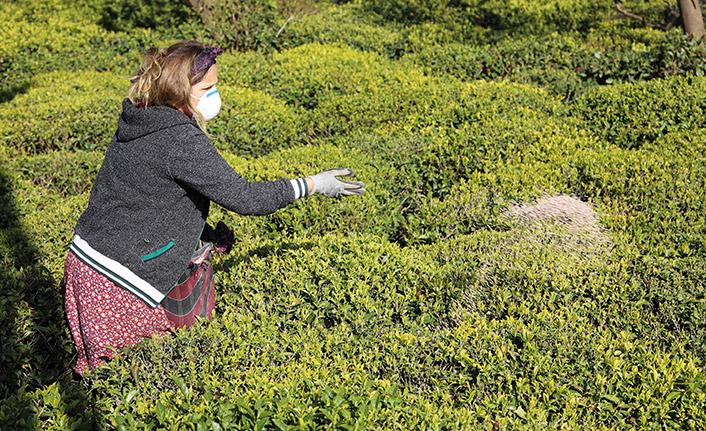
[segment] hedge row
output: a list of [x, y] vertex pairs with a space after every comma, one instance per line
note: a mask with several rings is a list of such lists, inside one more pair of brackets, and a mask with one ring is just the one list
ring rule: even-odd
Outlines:
[[6, 119], [0, 127], [0, 138], [4, 145], [16, 152], [31, 154], [40, 154], [58, 150], [84, 150], [105, 149], [115, 129], [122, 101], [126, 94], [129, 82], [126, 78], [109, 72], [52, 72], [38, 75], [27, 82], [25, 91], [0, 107], [0, 114]]
[[597, 86], [631, 82], [640, 82], [677, 75], [684, 76], [703, 76], [706, 72], [705, 64], [706, 52], [703, 45], [689, 40], [678, 30], [664, 34], [653, 31], [646, 37], [633, 37], [627, 40], [613, 39], [592, 35], [587, 37], [554, 33], [540, 38], [517, 39], [513, 38], [490, 45], [485, 44], [471, 45], [460, 43], [447, 44], [442, 47], [429, 46], [404, 56], [404, 60], [422, 66], [427, 74], [448, 75], [463, 79], [509, 80], [541, 87], [570, 101], [578, 94]]
[[[679, 146], [689, 135], [674, 133], [702, 127], [698, 86], [704, 81], [700, 78], [676, 78], [643, 84], [599, 88], [580, 97], [569, 111], [541, 91], [510, 84], [468, 84], [442, 81], [401, 69], [383, 58], [343, 48], [311, 44], [271, 58], [268, 66], [252, 62], [223, 78], [223, 93], [232, 102], [212, 127], [220, 149], [246, 156], [265, 154], [276, 149], [331, 142], [344, 151], [361, 151], [379, 170], [387, 196], [381, 200], [407, 211], [416, 211], [420, 204], [412, 202], [426, 196], [442, 199], [465, 179], [489, 177], [532, 164], [553, 171], [542, 185], [527, 175], [516, 180], [532, 189], [568, 192], [594, 199], [605, 193], [589, 191], [595, 182], [590, 173], [601, 164], [585, 165], [579, 160], [570, 160], [572, 169], [566, 167], [568, 155], [583, 147], [586, 161], [606, 153], [601, 149], [604, 143], [637, 150], [667, 136], [677, 140], [670, 146]], [[35, 77], [37, 87], [0, 108], [9, 120], [2, 135], [11, 150], [53, 154], [55, 150], [103, 149], [109, 140], [126, 81], [104, 73], [52, 74]], [[620, 199], [626, 202], [634, 193], [636, 205], [652, 184], [622, 188]], [[102, 110], [85, 106], [84, 101], [96, 94], [95, 87], [108, 81], [112, 86], [102, 88]], [[679, 166], [700, 158], [698, 139], [690, 139], [686, 145], [694, 146], [695, 155], [675, 163]], [[674, 202], [698, 200], [680, 191], [663, 198]], [[255, 90], [242, 86], [257, 75], [265, 85]], [[79, 189], [76, 180], [57, 192], [62, 196]], [[224, 73], [234, 70], [227, 56], [223, 62]], [[581, 128], [594, 134], [597, 140], [582, 136]], [[653, 150], [646, 149], [643, 156], [655, 161]], [[36, 177], [35, 183], [49, 186], [49, 181]], [[307, 174], [306, 168], [285, 175]], [[683, 218], [683, 205], [673, 209]], [[698, 191], [698, 176], [690, 180]], [[409, 190], [416, 190], [415, 197], [406, 196]], [[37, 162], [54, 158], [41, 156]], [[671, 152], [664, 156], [673, 159], [675, 154]], [[676, 97], [689, 106], [686, 110]], [[641, 161], [643, 152], [634, 153]]]
[[1, 6], [0, 13], [8, 15], [8, 23], [0, 32], [0, 101], [4, 102], [24, 93], [32, 86], [30, 82], [37, 74], [54, 71], [72, 72], [85, 71], [110, 71], [110, 73], [126, 75], [133, 72], [139, 63], [139, 52], [158, 42], [149, 31], [137, 29], [129, 34], [110, 32], [86, 18], [88, 14], [84, 8], [78, 11], [59, 0], [51, 2], [35, 2], [31, 1], [21, 5], [11, 2], [7, 2]]
[[[225, 259], [218, 315], [214, 322], [168, 339], [156, 339], [116, 361], [95, 383], [116, 425], [160, 430], [175, 423], [247, 427], [260, 426], [265, 429], [335, 426], [339, 427], [392, 429], [398, 426], [434, 429], [501, 426], [530, 428], [543, 425], [641, 427], [656, 423], [674, 426], [702, 421], [703, 387], [699, 366], [681, 346], [664, 347], [637, 335], [651, 326], [643, 304], [629, 296], [633, 282], [630, 271], [600, 249], [567, 252], [558, 230], [525, 231], [512, 229], [501, 234], [484, 231], [418, 250], [403, 249], [368, 237], [344, 236], [302, 237], [286, 242], [247, 238], [233, 257]], [[616, 301], [615, 285], [628, 287]]]
[[[402, 57], [423, 67], [427, 73], [455, 76], [464, 79], [506, 79], [543, 86], [553, 93], [569, 98], [591, 86], [627, 81], [632, 82], [674, 75], [704, 75], [704, 47], [688, 41], [677, 31], [666, 34], [633, 28], [624, 22], [608, 27], [599, 23], [579, 35], [565, 32], [572, 26], [556, 28], [562, 33], [549, 32], [540, 37], [522, 38], [500, 36], [498, 30], [477, 30], [478, 38], [467, 39], [458, 28], [427, 22], [405, 27], [398, 25], [376, 25], [364, 11], [368, 10], [362, 5], [333, 6], [323, 3], [314, 8], [283, 6], [294, 18], [276, 38], [272, 35], [260, 45], [263, 50], [286, 49], [311, 43], [328, 43], [343, 44], [360, 50], [377, 52], [394, 59]], [[173, 25], [165, 27], [168, 31], [155, 31], [130, 24], [130, 33], [110, 32], [100, 25], [100, 19], [90, 17], [113, 7], [100, 1], [79, 2], [71, 7], [57, 0], [48, 7], [45, 2], [29, 1], [23, 8], [13, 4], [5, 5], [3, 11], [15, 22], [0, 33], [0, 75], [3, 79], [3, 101], [26, 90], [26, 81], [34, 74], [54, 70], [93, 70], [132, 73], [141, 50], [162, 42], [162, 36], [192, 38], [221, 38], [220, 45], [229, 46], [228, 38], [208, 31], [193, 16], [189, 25], [176, 32]], [[575, 9], [596, 20], [590, 5], [577, 7], [558, 1], [544, 6], [545, 10], [517, 6], [514, 11], [531, 10], [543, 17], [554, 9]], [[468, 10], [507, 10], [490, 3], [468, 5]], [[649, 12], [655, 5], [625, 5], [640, 12]], [[163, 15], [168, 16], [169, 3], [154, 8], [165, 8]], [[536, 21], [522, 18], [521, 22], [532, 22], [537, 36]], [[488, 39], [497, 41], [489, 46]], [[511, 22], [504, 18], [497, 22]], [[53, 28], [50, 33], [43, 28]]]
[[362, 0], [362, 9], [379, 15], [382, 20], [391, 20], [404, 23], [413, 24], [428, 21], [448, 21], [460, 25], [473, 25], [491, 28], [495, 31], [505, 31], [510, 30], [516, 33], [526, 33], [537, 35], [556, 30], [569, 31], [585, 31], [595, 26], [596, 22], [603, 21], [611, 10], [611, 5], [600, 1], [554, 0], [543, 2], [520, 1], [509, 3], [496, 0], [462, 0], [458, 1], [440, 0], [391, 1], [377, 0]]

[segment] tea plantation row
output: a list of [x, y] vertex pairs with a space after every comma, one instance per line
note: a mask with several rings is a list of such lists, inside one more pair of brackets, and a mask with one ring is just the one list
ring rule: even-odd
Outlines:
[[[521, 31], [523, 38], [492, 37], [508, 28], [457, 27], [452, 18], [434, 19], [455, 2], [405, 1], [418, 12], [416, 22], [400, 22], [382, 1], [315, 2], [318, 12], [291, 20], [280, 37], [260, 50], [228, 52], [219, 58], [219, 89], [225, 105], [209, 128], [218, 149], [237, 171], [251, 180], [295, 177], [338, 166], [352, 167], [369, 192], [360, 198], [329, 200], [314, 195], [268, 217], [242, 217], [214, 207], [209, 221], [224, 220], [236, 233], [235, 251], [218, 259], [217, 305], [213, 320], [165, 338], [154, 338], [126, 352], [84, 381], [71, 375], [75, 352], [62, 309], [63, 259], [103, 158], [141, 49], [179, 37], [209, 37], [195, 22], [181, 23], [177, 32], [166, 28], [119, 31], [101, 26], [101, 1], [23, 1], [0, 6], [10, 23], [0, 30], [0, 257], [0, 429], [548, 429], [700, 429], [706, 426], [706, 258], [706, 129], [702, 48], [675, 32], [665, 34], [610, 20], [609, 10], [596, 22], [555, 20], [557, 10], [576, 9], [577, 17], [595, 12], [597, 2], [525, 2], [545, 26]], [[569, 209], [540, 221], [516, 216], [516, 207], [567, 194], [597, 210], [597, 224], [580, 224]], [[487, 15], [493, 2], [466, 2]]]

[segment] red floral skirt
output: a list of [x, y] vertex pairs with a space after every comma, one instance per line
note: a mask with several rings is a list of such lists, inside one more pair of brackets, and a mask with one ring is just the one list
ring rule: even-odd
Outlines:
[[154, 334], [169, 334], [174, 326], [167, 317], [162, 306], [151, 308], [133, 294], [118, 286], [79, 260], [71, 251], [65, 261], [65, 306], [70, 328], [78, 350], [78, 356], [75, 371], [81, 375], [87, 370], [93, 370], [116, 355], [120, 349], [138, 344], [145, 338], [149, 338]]
[[219, 222], [215, 230], [207, 225], [206, 231], [212, 242], [200, 242], [200, 248], [195, 251], [188, 267], [177, 284], [159, 306], [152, 308], [134, 295], [115, 284], [77, 258], [73, 253], [69, 252], [65, 261], [65, 307], [72, 335], [77, 345], [78, 355], [75, 371], [82, 375], [87, 369], [93, 370], [113, 357], [123, 348], [139, 344], [144, 339], [156, 334], [168, 334], [176, 328], [190, 327], [197, 322], [197, 317], [210, 319], [215, 307], [215, 278], [211, 264], [211, 252], [222, 253], [229, 252], [234, 242], [234, 236], [224, 223]]

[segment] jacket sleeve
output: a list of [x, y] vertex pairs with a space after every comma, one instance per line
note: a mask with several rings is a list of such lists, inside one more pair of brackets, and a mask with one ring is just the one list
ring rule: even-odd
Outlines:
[[206, 136], [199, 131], [196, 133], [189, 133], [179, 138], [169, 147], [167, 160], [169, 173], [174, 180], [187, 187], [196, 191], [216, 203], [227, 209], [243, 215], [264, 215], [269, 214], [294, 202], [295, 195], [289, 179], [284, 178], [273, 181], [257, 182], [251, 182], [245, 179], [232, 168], [218, 152]]

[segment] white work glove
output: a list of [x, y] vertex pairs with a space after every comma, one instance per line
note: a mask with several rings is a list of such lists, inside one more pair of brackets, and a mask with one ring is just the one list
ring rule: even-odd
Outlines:
[[310, 177], [313, 181], [313, 188], [310, 193], [317, 193], [327, 197], [352, 196], [365, 194], [364, 182], [359, 181], [346, 181], [337, 179], [336, 176], [346, 177], [350, 177], [354, 176], [354, 172], [350, 169], [346, 168], [340, 168], [338, 169], [332, 169], [324, 171]]

